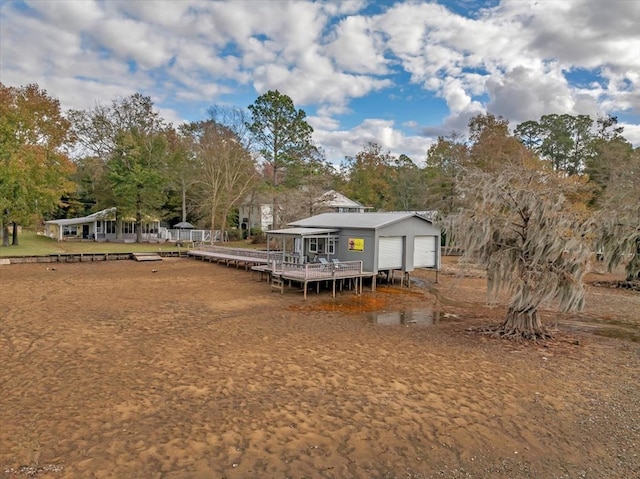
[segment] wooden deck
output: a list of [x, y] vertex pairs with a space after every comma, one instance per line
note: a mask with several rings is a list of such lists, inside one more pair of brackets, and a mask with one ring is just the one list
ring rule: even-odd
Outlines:
[[350, 290], [353, 285], [356, 294], [363, 294], [363, 278], [371, 278], [372, 282], [371, 290], [375, 292], [376, 284], [375, 273], [362, 271], [362, 261], [350, 261], [346, 262], [324, 264], [308, 263], [304, 264], [290, 263], [277, 264], [275, 270], [270, 265], [253, 267], [252, 271], [268, 274], [273, 289], [278, 289], [282, 294], [286, 283], [299, 283], [303, 292], [303, 298], [306, 300], [309, 285], [315, 282], [318, 293], [322, 282], [331, 283], [332, 297], [336, 297], [336, 288], [342, 290], [346, 285]]
[[231, 248], [207, 245], [188, 251], [188, 256], [205, 261], [220, 263], [238, 268], [242, 265], [245, 270], [251, 270], [252, 274], [257, 274], [260, 280], [266, 278], [270, 282], [272, 289], [278, 290], [283, 294], [286, 282], [290, 285], [294, 283], [300, 284], [304, 299], [306, 300], [309, 284], [315, 283], [318, 291], [322, 282], [331, 283], [333, 298], [336, 294], [336, 289], [353, 288], [357, 294], [362, 294], [364, 278], [371, 278], [372, 284], [372, 291], [375, 291], [376, 283], [376, 275], [372, 272], [366, 272], [362, 270], [362, 261], [352, 261], [333, 263], [308, 263], [302, 264], [285, 262], [281, 261], [282, 254], [264, 251], [239, 248]]

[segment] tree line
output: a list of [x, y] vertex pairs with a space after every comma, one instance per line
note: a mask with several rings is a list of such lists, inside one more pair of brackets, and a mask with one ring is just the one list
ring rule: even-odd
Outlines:
[[506, 119], [488, 113], [471, 118], [466, 134], [456, 133], [438, 138], [421, 159], [393, 155], [375, 143], [366, 144], [354, 157], [346, 157], [337, 168], [327, 160], [321, 146], [314, 144], [306, 115], [287, 95], [272, 90], [260, 96], [246, 110], [213, 105], [203, 120], [175, 126], [162, 119], [149, 98], [138, 93], [84, 110], [61, 111], [59, 101], [34, 84], [21, 87], [0, 86], [0, 217], [4, 247], [18, 242], [17, 226], [38, 227], [45, 219], [78, 217], [115, 205], [119, 219], [135, 218], [139, 241], [144, 219], [160, 217], [170, 224], [188, 220], [203, 228], [227, 230], [238, 227], [238, 207], [244, 202], [269, 202], [273, 209], [273, 228], [319, 212], [318, 197], [331, 188], [377, 211], [408, 210], [435, 211], [449, 241], [486, 266], [492, 290], [511, 289], [513, 294], [508, 318], [512, 319], [511, 333], [526, 323], [541, 336], [536, 310], [541, 303], [555, 298], [566, 309], [580, 308], [582, 299], [581, 280], [588, 267], [588, 259], [596, 250], [611, 268], [624, 262], [629, 278], [637, 278], [640, 271], [640, 152], [623, 137], [623, 129], [613, 115], [594, 119], [586, 115], [552, 114], [518, 124], [512, 131]]

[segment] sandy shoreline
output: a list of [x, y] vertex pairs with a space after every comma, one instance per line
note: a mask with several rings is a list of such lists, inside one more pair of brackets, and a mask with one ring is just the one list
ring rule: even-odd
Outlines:
[[[508, 344], [465, 333], [465, 328], [486, 318], [488, 309], [439, 306], [454, 318], [431, 327], [375, 325], [365, 312], [372, 306], [388, 310], [435, 306], [433, 295], [387, 288], [359, 297], [345, 291], [334, 300], [328, 294], [312, 295], [306, 304], [297, 293], [273, 294], [265, 283], [253, 282], [247, 272], [187, 260], [171, 259], [153, 266], [125, 261], [89, 264], [61, 264], [54, 273], [42, 265], [16, 265], [0, 270], [3, 311], [0, 339], [0, 477], [103, 478], [316, 478], [468, 477], [473, 478], [628, 478], [640, 475], [640, 347], [637, 342], [605, 338], [581, 332], [559, 332], [560, 341], [534, 346]], [[446, 278], [437, 286], [451, 295], [460, 279]], [[456, 297], [470, 299], [461, 289]], [[20, 466], [35, 467], [33, 475]]]

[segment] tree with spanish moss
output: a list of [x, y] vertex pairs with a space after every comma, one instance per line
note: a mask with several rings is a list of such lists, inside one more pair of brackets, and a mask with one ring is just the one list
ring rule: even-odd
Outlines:
[[588, 270], [592, 243], [589, 217], [586, 205], [589, 196], [586, 180], [578, 177], [566, 177], [560, 173], [545, 169], [536, 158], [530, 158], [504, 163], [501, 170], [489, 172], [476, 167], [467, 167], [458, 187], [464, 206], [447, 218], [447, 228], [456, 246], [461, 247], [465, 257], [473, 259], [486, 268], [488, 281], [487, 294], [495, 300], [499, 291], [506, 290], [511, 296], [506, 316], [499, 325], [487, 329], [499, 337], [534, 340], [547, 338], [551, 336], [541, 322], [539, 310], [544, 305], [555, 300], [562, 311], [581, 310], [584, 302], [583, 277]]
[[597, 166], [593, 165], [591, 180], [599, 187], [596, 203], [595, 223], [598, 231], [597, 246], [610, 271], [620, 265], [625, 265], [626, 281], [640, 280], [640, 148], [634, 149], [624, 138], [615, 138], [597, 145]]

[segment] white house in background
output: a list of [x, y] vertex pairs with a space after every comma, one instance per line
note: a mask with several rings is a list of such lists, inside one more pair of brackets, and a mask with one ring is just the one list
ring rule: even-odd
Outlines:
[[239, 224], [242, 231], [259, 228], [262, 231], [266, 231], [271, 228], [273, 222], [272, 203], [264, 203], [259, 201], [251, 204], [249, 203], [241, 205], [239, 209]]
[[[268, 231], [273, 226], [273, 212], [272, 203], [264, 197], [254, 198], [252, 203], [249, 198], [239, 209], [239, 217], [240, 229], [245, 230], [259, 228], [263, 231]], [[338, 192], [334, 190], [330, 190], [316, 198], [313, 208], [315, 213], [333, 212], [336, 213], [364, 213], [371, 210], [371, 207], [367, 207], [356, 201], [352, 200]]]
[[356, 201], [352, 200], [338, 192], [334, 190], [330, 190], [318, 197], [316, 201], [317, 210], [323, 210], [316, 213], [328, 212], [327, 213], [333, 212], [338, 213], [364, 213], [371, 210], [373, 207], [367, 207]]
[[[116, 207], [105, 209], [84, 217], [64, 219], [50, 220], [45, 222], [45, 235], [53, 239], [60, 241], [68, 239], [87, 239], [97, 241], [111, 241], [116, 240], [117, 223], [116, 218]], [[149, 220], [142, 223], [142, 240], [157, 240], [160, 227], [160, 220]], [[124, 219], [122, 223], [122, 234], [119, 239], [126, 240], [136, 240], [136, 222], [130, 219]]]

